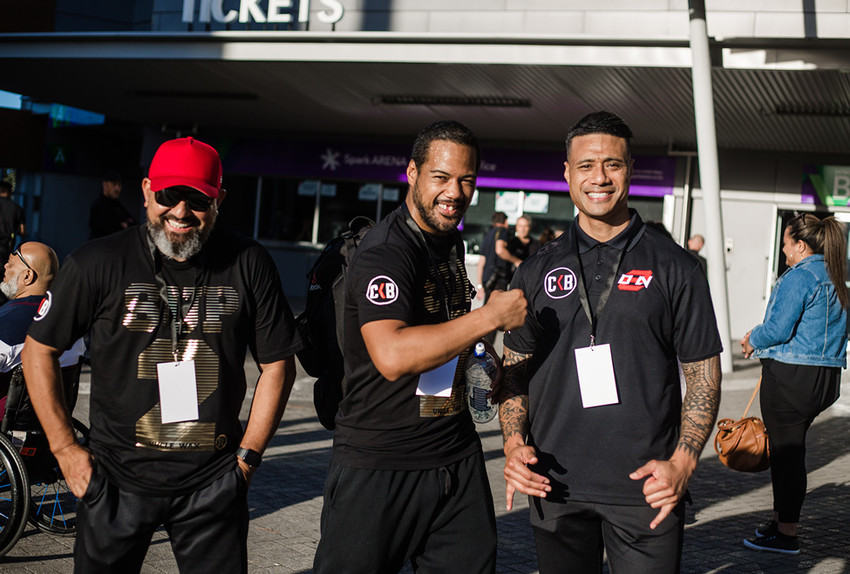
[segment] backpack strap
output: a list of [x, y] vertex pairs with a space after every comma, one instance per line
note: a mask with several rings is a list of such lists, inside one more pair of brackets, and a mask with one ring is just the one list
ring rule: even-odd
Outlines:
[[[368, 230], [374, 227], [374, 221], [364, 216], [357, 216], [349, 222], [348, 229], [340, 235], [343, 242], [340, 252], [343, 257], [341, 272], [334, 281], [332, 287], [332, 295], [334, 307], [335, 330], [338, 347], [344, 354], [344, 320], [345, 298], [347, 271], [355, 251]], [[341, 382], [343, 395], [347, 389], [344, 374]]]

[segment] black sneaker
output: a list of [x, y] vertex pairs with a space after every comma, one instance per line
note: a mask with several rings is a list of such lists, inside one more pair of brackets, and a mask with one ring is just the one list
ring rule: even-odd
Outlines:
[[758, 537], [764, 537], [773, 536], [777, 534], [778, 530], [778, 523], [775, 519], [771, 519], [755, 529], [755, 535]]
[[774, 552], [778, 553], [796, 555], [800, 553], [800, 548], [797, 536], [788, 536], [778, 532], [774, 535], [770, 536], [763, 536], [750, 539], [746, 539], [742, 542], [746, 547], [754, 550]]

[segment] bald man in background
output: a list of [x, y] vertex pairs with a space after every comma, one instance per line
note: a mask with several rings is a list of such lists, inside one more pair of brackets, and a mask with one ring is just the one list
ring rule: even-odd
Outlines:
[[[26, 242], [11, 253], [4, 267], [4, 274], [0, 290], [10, 301], [0, 306], [0, 398], [0, 420], [5, 410], [5, 396], [7, 392], [12, 372], [21, 362], [20, 356], [30, 324], [50, 307], [49, 287], [59, 267], [58, 259], [52, 248], [40, 242]], [[77, 364], [85, 349], [82, 340], [78, 340], [60, 359], [60, 365], [64, 367]]]

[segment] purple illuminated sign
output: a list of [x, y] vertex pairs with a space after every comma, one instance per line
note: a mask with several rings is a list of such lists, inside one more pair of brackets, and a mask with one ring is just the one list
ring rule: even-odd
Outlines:
[[[369, 181], [406, 181], [405, 171], [410, 157], [410, 146], [356, 142], [308, 142], [241, 140], [222, 142], [215, 147], [221, 150], [225, 173], [251, 173], [315, 179], [345, 179]], [[567, 192], [569, 188], [563, 178], [564, 152], [553, 150], [510, 150], [498, 148], [484, 148], [477, 184], [481, 188], [493, 188], [508, 190]], [[675, 182], [676, 159], [671, 157], [636, 157], [631, 185], [631, 195], [657, 197], [672, 194]]]

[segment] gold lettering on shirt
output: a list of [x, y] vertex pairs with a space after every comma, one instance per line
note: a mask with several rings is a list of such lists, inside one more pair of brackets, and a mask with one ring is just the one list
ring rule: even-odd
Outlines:
[[[159, 291], [153, 284], [132, 284], [125, 290], [125, 305], [127, 310], [122, 322], [129, 331], [155, 332], [161, 321], [177, 315], [178, 300], [185, 304], [193, 302], [183, 318], [176, 357], [180, 361], [195, 361], [198, 407], [218, 389], [220, 359], [202, 338], [205, 333], [220, 333], [222, 329], [222, 317], [232, 314], [239, 308], [239, 294], [230, 286], [199, 287], [168, 287], [167, 292], [171, 315], [162, 312]], [[216, 426], [214, 422], [189, 421], [163, 424], [161, 420], [161, 408], [158, 402], [136, 422], [136, 446], [166, 451], [178, 450], [193, 451], [214, 450], [216, 443]], [[157, 364], [174, 360], [171, 338], [158, 337], [138, 356], [137, 367], [138, 384], [157, 385]], [[198, 319], [203, 311], [203, 321]], [[199, 290], [194, 298], [194, 290]]]
[[[428, 418], [455, 415], [463, 411], [467, 405], [464, 368], [469, 350], [462, 353], [458, 362], [452, 385], [451, 397], [419, 396], [420, 418]], [[459, 263], [457, 272], [454, 278], [454, 288], [446, 295], [450, 297], [450, 318], [454, 319], [465, 314], [471, 302], [467, 276], [463, 265]], [[444, 306], [435, 279], [433, 268], [431, 266], [424, 287], [423, 305], [429, 314], [441, 316]], [[438, 266], [440, 278], [444, 285], [449, 285], [452, 280], [452, 275], [449, 269], [448, 262], [441, 262]]]

